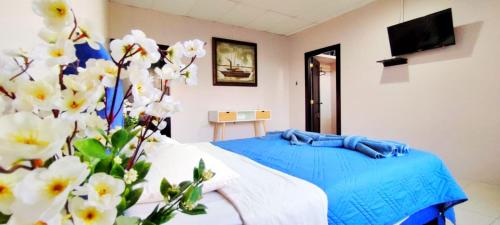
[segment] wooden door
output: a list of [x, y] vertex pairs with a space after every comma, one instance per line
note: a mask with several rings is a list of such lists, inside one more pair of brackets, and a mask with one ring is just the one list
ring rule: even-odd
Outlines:
[[321, 123], [320, 112], [320, 62], [313, 57], [311, 57], [309, 67], [310, 65], [310, 76], [311, 82], [311, 91], [310, 95], [311, 99], [309, 100], [310, 108], [310, 125], [311, 123], [310, 131], [316, 132], [320, 132]]

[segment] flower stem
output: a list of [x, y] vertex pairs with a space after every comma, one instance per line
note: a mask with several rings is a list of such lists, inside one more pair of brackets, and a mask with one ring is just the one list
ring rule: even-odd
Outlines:
[[130, 170], [133, 166], [137, 157], [139, 154], [140, 149], [144, 141], [147, 139], [146, 136], [147, 133], [150, 125], [152, 121], [153, 117], [148, 117], [146, 123], [146, 124], [141, 132], [141, 134], [136, 148], [132, 156], [129, 160], [127, 164], [127, 170]]
[[33, 170], [36, 168], [36, 164], [35, 161], [37, 160], [31, 160], [31, 166], [28, 166], [20, 164], [16, 165], [9, 169], [6, 169], [0, 166], [0, 173], [9, 174], [13, 173], [19, 169]]
[[68, 37], [68, 38], [70, 41], [72, 37], [76, 30], [78, 26], [77, 19], [75, 14], [72, 8], [71, 10], [73, 17], [74, 26], [70, 33]]
[[63, 90], [67, 89], [66, 88], [66, 86], [65, 86], [63, 81], [64, 73], [64, 66], [62, 65], [58, 66], [60, 67], [59, 80], [60, 89]]
[[129, 54], [136, 44], [132, 44], [134, 45], [129, 46], [126, 51], [122, 58], [120, 60], [117, 65], [118, 67], [117, 75], [112, 99], [111, 108], [107, 117], [108, 124], [108, 128], [107, 133], [109, 134], [111, 127], [112, 123], [114, 122], [115, 116], [114, 108], [115, 108], [117, 92], [118, 91], [118, 87], [121, 76], [122, 69], [124, 68], [125, 64], [125, 59], [134, 55], [137, 51], [134, 53], [129, 55]]
[[115, 118], [119, 113], [123, 106], [124, 102], [130, 95], [132, 89], [132, 85], [130, 85], [125, 94], [120, 104], [119, 103], [119, 107], [116, 113], [113, 117]]

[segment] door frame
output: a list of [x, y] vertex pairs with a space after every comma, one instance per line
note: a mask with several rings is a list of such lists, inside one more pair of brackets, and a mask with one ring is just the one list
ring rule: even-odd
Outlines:
[[341, 135], [341, 44], [336, 44], [330, 46], [307, 52], [304, 55], [305, 77], [305, 108], [306, 130], [310, 131], [312, 126], [311, 121], [312, 117], [310, 99], [311, 99], [312, 79], [308, 72], [309, 70], [309, 58], [325, 52], [331, 51], [335, 51], [336, 59], [336, 125], [337, 135]]

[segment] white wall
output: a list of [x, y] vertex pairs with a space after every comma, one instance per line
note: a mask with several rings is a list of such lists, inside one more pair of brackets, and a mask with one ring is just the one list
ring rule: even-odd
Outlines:
[[[3, 0], [0, 9], [0, 26], [1, 30], [0, 41], [0, 49], [2, 50], [22, 47], [28, 49], [32, 48], [37, 43], [38, 33], [43, 26], [42, 18], [35, 14], [32, 10], [32, 0], [14, 0], [16, 1]], [[85, 20], [99, 31], [106, 37], [107, 35], [107, 10], [108, 0], [72, 0], [73, 7], [78, 18]]]
[[[172, 87], [172, 95], [181, 101], [184, 111], [173, 116], [172, 129], [172, 136], [181, 141], [210, 141], [213, 136], [213, 128], [208, 122], [208, 110], [225, 110], [268, 109], [272, 111], [272, 119], [267, 125], [269, 130], [285, 129], [289, 127], [289, 98], [288, 39], [284, 36], [235, 27], [227, 25], [183, 17], [170, 15], [151, 10], [141, 9], [115, 3], [109, 3], [109, 31], [110, 37], [119, 38], [126, 34], [132, 29], [137, 28], [142, 30], [150, 37], [162, 44], [171, 45], [178, 41], [197, 38], [206, 42], [207, 56], [197, 61], [199, 68], [199, 85], [194, 87], [186, 87], [182, 85]], [[258, 87], [234, 87], [212, 86], [212, 80], [211, 37], [218, 37], [258, 43]], [[253, 124], [240, 124], [236, 125], [228, 124], [226, 128], [226, 139], [249, 137], [253, 135]]]
[[462, 177], [494, 183], [500, 183], [500, 165], [498, 161], [500, 153], [500, 72], [498, 68], [500, 51], [500, 0], [406, 0], [405, 9], [406, 19], [414, 18], [447, 8], [453, 8], [457, 45], [409, 55], [409, 64], [385, 69], [374, 61], [391, 57], [386, 27], [398, 23], [400, 15], [400, 0], [380, 0], [314, 27], [291, 36], [290, 81], [290, 122], [292, 127], [304, 129], [304, 52], [335, 44], [341, 43], [342, 121], [342, 133], [347, 134], [359, 134], [377, 138], [401, 140], [408, 143], [414, 147], [431, 151], [443, 158], [455, 174]]

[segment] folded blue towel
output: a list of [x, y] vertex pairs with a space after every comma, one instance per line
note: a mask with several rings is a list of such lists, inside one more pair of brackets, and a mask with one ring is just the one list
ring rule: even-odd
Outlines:
[[375, 159], [401, 156], [407, 153], [409, 149], [409, 145], [391, 141], [372, 140], [362, 136], [350, 136], [328, 135], [324, 135], [313, 132], [302, 131], [294, 129], [289, 129], [281, 133], [281, 137], [284, 139], [289, 140], [291, 145], [302, 145], [309, 144], [316, 147], [340, 147], [357, 151]]

